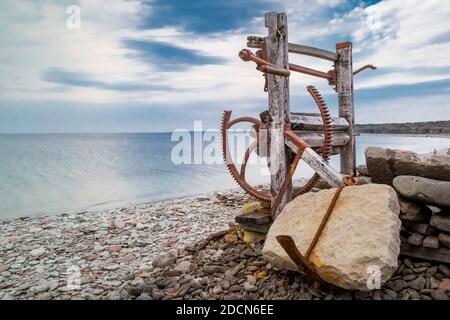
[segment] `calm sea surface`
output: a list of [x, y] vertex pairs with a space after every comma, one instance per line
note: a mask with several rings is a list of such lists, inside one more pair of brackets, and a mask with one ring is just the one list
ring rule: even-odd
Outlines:
[[[189, 164], [175, 165], [171, 159], [172, 148], [179, 142], [171, 140], [171, 133], [146, 133], [140, 134], [40, 134], [0, 135], [0, 219], [40, 214], [55, 214], [66, 212], [112, 208], [134, 203], [198, 194], [235, 187], [234, 183], [223, 164]], [[379, 146], [411, 150], [422, 153], [450, 147], [450, 140], [446, 138], [412, 137], [380, 135], [362, 135], [357, 138], [357, 163], [364, 163], [364, 149], [369, 146]], [[267, 176], [261, 176], [260, 166], [251, 165], [248, 172], [253, 183], [263, 183], [268, 181]], [[300, 166], [298, 175], [303, 176], [312, 173], [304, 166]], [[338, 160], [335, 156], [330, 163], [338, 169]], [[197, 151], [202, 150], [202, 146], [196, 146]]]

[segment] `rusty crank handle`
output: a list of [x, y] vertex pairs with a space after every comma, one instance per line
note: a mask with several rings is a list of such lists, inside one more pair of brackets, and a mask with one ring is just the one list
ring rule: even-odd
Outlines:
[[289, 77], [290, 75], [290, 71], [286, 69], [281, 68], [261, 58], [257, 57], [254, 53], [247, 49], [244, 49], [239, 52], [239, 57], [244, 61], [249, 62], [247, 61], [252, 61], [256, 63], [257, 64], [257, 68], [256, 69], [262, 72], [267, 74], [271, 74], [285, 77]]

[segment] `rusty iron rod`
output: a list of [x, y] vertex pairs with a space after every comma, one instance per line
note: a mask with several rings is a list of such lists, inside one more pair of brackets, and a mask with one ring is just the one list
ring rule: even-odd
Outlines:
[[290, 63], [289, 66], [289, 70], [290, 70], [301, 73], [310, 75], [329, 80], [333, 77], [330, 73], [324, 72], [306, 67]]
[[309, 146], [305, 141], [294, 133], [287, 125], [284, 131], [284, 134], [287, 139], [290, 140], [297, 146], [298, 150], [294, 158], [289, 171], [283, 182], [281, 187], [277, 195], [277, 196], [272, 204], [271, 209], [273, 219], [276, 218], [275, 214], [281, 201], [294, 174], [302, 155], [304, 150]]
[[307, 250], [305, 256], [308, 260], [317, 243], [327, 223], [339, 196], [345, 186], [346, 185], [342, 186], [339, 186], [336, 191], [327, 210], [315, 235]]

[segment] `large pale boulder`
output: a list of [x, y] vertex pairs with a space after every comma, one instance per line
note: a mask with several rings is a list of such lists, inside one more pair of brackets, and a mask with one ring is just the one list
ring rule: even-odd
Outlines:
[[392, 185], [392, 182], [395, 177], [401, 175], [411, 175], [441, 180], [450, 181], [450, 155], [446, 154], [433, 154], [421, 155], [410, 151], [389, 149], [377, 147], [370, 147], [365, 150], [366, 165], [373, 183], [379, 183]]
[[395, 188], [403, 197], [419, 201], [424, 203], [441, 207], [450, 207], [450, 182], [437, 180], [414, 176], [398, 176], [392, 181]]
[[[385, 185], [370, 184], [366, 185], [347, 187], [342, 192], [315, 248], [310, 256], [310, 260], [319, 276], [326, 281], [346, 289], [357, 289], [363, 291], [371, 289], [366, 284], [375, 271], [380, 271], [380, 279], [381, 285], [390, 278], [397, 268], [397, 261], [400, 249], [400, 241], [399, 234], [401, 223], [398, 217], [400, 209], [396, 193], [392, 187]], [[284, 268], [296, 271], [297, 267], [279, 244], [275, 237], [279, 235], [288, 235], [292, 237], [301, 253], [305, 253], [316, 232], [336, 190], [335, 188], [312, 193], [308, 193], [300, 196], [289, 202], [272, 225], [268, 233], [262, 252], [264, 257], [280, 268]]]

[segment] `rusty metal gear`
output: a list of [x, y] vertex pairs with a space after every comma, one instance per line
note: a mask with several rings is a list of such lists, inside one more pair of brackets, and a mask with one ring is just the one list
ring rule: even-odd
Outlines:
[[[228, 129], [235, 124], [243, 122], [249, 122], [254, 124], [257, 132], [262, 125], [261, 121], [255, 118], [249, 117], [245, 117], [237, 118], [231, 121], [230, 122], [231, 112], [233, 111], [224, 111], [222, 121], [221, 127], [222, 145], [223, 157], [226, 164], [228, 170], [234, 179], [238, 184], [242, 188], [254, 197], [262, 201], [270, 202], [271, 197], [259, 191], [255, 188], [247, 183], [245, 179], [245, 166], [249, 157], [251, 152], [256, 146], [256, 141], [246, 151], [243, 163], [241, 167], [241, 172], [239, 173], [231, 157], [228, 143], [227, 134]], [[258, 132], [255, 136], [258, 137]]]
[[[251, 195], [260, 201], [269, 202], [271, 201], [271, 194], [261, 192], [246, 182], [245, 174], [247, 162], [251, 153], [257, 147], [258, 141], [258, 131], [263, 127], [263, 123], [258, 119], [250, 117], [241, 117], [230, 121], [231, 115], [231, 111], [224, 111], [221, 127], [222, 145], [223, 157], [229, 172], [237, 183], [241, 187]], [[246, 150], [240, 172], [237, 169], [233, 162], [230, 154], [227, 136], [227, 130], [234, 125], [243, 122], [248, 122], [253, 124], [256, 130], [256, 141]], [[307, 90], [311, 95], [316, 103], [320, 113], [323, 123], [324, 140], [322, 146], [316, 151], [321, 155], [323, 159], [328, 160], [331, 153], [332, 145], [332, 139], [333, 127], [330, 113], [322, 97], [318, 91], [314, 86], [308, 86]], [[315, 172], [314, 175], [297, 191], [293, 193], [293, 197], [295, 197], [311, 190], [317, 182], [320, 176]]]
[[[331, 116], [328, 107], [327, 107], [323, 98], [319, 92], [314, 86], [311, 85], [307, 87], [307, 90], [314, 99], [319, 110], [322, 118], [323, 124], [324, 140], [322, 146], [318, 152], [324, 160], [328, 160], [332, 150], [333, 126]], [[315, 185], [319, 181], [320, 176], [315, 172], [311, 178], [297, 191], [293, 193], [293, 198], [310, 191]]]

